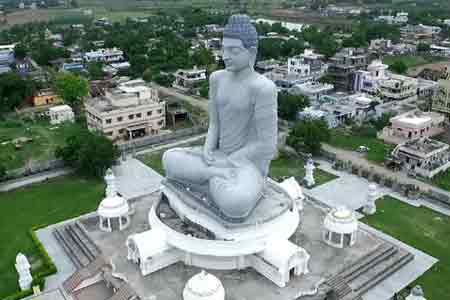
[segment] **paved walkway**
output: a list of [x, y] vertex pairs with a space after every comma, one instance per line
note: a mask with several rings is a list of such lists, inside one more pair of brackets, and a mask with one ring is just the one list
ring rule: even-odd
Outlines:
[[335, 153], [338, 159], [346, 161], [350, 161], [354, 164], [362, 166], [368, 169], [373, 167], [376, 173], [382, 174], [388, 177], [396, 178], [399, 182], [409, 184], [413, 184], [417, 186], [422, 190], [429, 191], [427, 190], [432, 190], [450, 197], [450, 192], [444, 190], [429, 184], [407, 176], [404, 172], [395, 172], [384, 167], [368, 161], [362, 156], [357, 152], [345, 150], [333, 147], [327, 144], [323, 144], [323, 150], [330, 152]]
[[18, 179], [5, 182], [5, 183], [0, 184], [0, 192], [5, 192], [25, 186], [30, 185], [36, 183], [42, 182], [48, 179], [60, 176], [69, 174], [73, 172], [73, 170], [69, 168], [63, 168], [55, 170], [44, 172], [33, 175]]
[[[340, 177], [331, 181], [313, 188], [309, 190], [307, 189], [304, 190], [305, 195], [312, 197], [329, 207], [345, 206], [353, 210], [357, 210], [365, 205], [367, 198], [369, 182], [367, 179], [342, 171], [338, 171], [332, 168], [332, 166], [328, 161], [318, 160], [319, 168], [327, 172]], [[378, 199], [388, 195], [410, 205], [418, 207], [424, 206], [443, 214], [450, 216], [450, 209], [434, 204], [422, 199], [414, 200], [409, 199], [389, 188], [377, 186]], [[358, 217], [363, 217], [363, 215], [358, 215]]]
[[206, 137], [206, 134], [202, 134], [200, 135], [199, 135], [181, 140], [175, 142], [164, 144], [159, 144], [156, 146], [149, 146], [149, 148], [141, 150], [136, 151], [136, 154], [140, 155], [142, 154], [154, 152], [160, 150], [177, 146], [182, 145], [189, 143], [194, 142], [203, 138]]

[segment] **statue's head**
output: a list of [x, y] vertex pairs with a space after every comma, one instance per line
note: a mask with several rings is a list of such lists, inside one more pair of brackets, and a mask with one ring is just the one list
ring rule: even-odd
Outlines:
[[252, 68], [256, 60], [258, 41], [258, 35], [256, 29], [247, 15], [232, 15], [229, 19], [227, 24], [224, 29], [223, 36], [223, 59], [227, 70], [233, 72], [238, 72], [248, 67]]

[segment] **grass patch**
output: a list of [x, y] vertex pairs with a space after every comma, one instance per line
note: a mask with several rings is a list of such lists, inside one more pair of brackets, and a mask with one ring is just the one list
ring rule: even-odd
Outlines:
[[[6, 121], [0, 121], [0, 161], [4, 164], [7, 169], [13, 169], [22, 167], [31, 162], [46, 161], [54, 158], [54, 152], [57, 147], [63, 145], [67, 136], [73, 131], [71, 129], [78, 127], [80, 125], [69, 123], [56, 126], [50, 125], [48, 122], [40, 121], [4, 120]], [[1, 144], [21, 137], [30, 138], [34, 139], [31, 142], [23, 143], [21, 149], [16, 149], [14, 144], [10, 143], [5, 144]]]
[[[273, 179], [277, 181], [281, 181], [285, 178], [293, 176], [300, 182], [302, 181], [305, 175], [305, 170], [304, 168], [305, 162], [303, 159], [295, 158], [289, 156], [283, 153], [280, 153], [279, 157], [271, 162], [269, 173], [269, 176]], [[333, 174], [329, 173], [318, 168], [316, 168], [314, 172], [315, 186], [317, 186], [338, 178], [338, 177]]]
[[408, 68], [414, 67], [426, 64], [435, 62], [443, 60], [442, 59], [442, 58], [430, 56], [424, 56], [404, 55], [400, 55], [398, 56], [385, 56], [383, 59], [383, 63], [384, 63], [390, 66], [391, 65], [398, 61], [402, 61]]
[[367, 155], [367, 159], [374, 162], [378, 163], [382, 163], [385, 159], [388, 154], [390, 154], [393, 149], [393, 146], [386, 144], [374, 137], [369, 137], [357, 135], [352, 133], [348, 133], [341, 130], [333, 130], [330, 140], [329, 139], [328, 144], [337, 148], [341, 148], [346, 150], [355, 151], [357, 150], [359, 146], [365, 146], [369, 148]]
[[48, 182], [34, 185], [5, 193], [0, 193], [0, 211], [5, 212], [0, 220], [0, 258], [0, 300], [18, 290], [17, 274], [14, 267], [15, 257], [19, 251], [27, 255], [32, 266], [32, 274], [43, 272], [44, 262], [30, 236], [29, 231], [32, 227], [55, 223], [87, 213], [96, 209], [104, 194], [104, 185], [101, 181], [84, 179], [73, 176], [54, 178]]
[[403, 203], [395, 198], [389, 197], [385, 197], [377, 201], [377, 214], [365, 217], [362, 221], [371, 226], [439, 259], [440, 260], [434, 267], [429, 270], [412, 285], [420, 284], [424, 288], [427, 300], [434, 300], [447, 299], [450, 294], [450, 286], [448, 282], [450, 278], [450, 218], [444, 215], [423, 207], [418, 208]]
[[431, 179], [431, 183], [434, 185], [447, 191], [450, 191], [450, 169], [449, 169], [444, 172], [442, 172], [436, 175]]

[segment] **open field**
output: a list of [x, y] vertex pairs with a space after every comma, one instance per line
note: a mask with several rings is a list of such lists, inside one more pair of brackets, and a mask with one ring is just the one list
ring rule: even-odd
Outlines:
[[104, 186], [101, 181], [88, 180], [73, 176], [52, 179], [48, 182], [31, 186], [6, 193], [0, 193], [0, 211], [4, 213], [0, 221], [0, 268], [0, 300], [18, 290], [17, 275], [14, 266], [16, 256], [19, 251], [27, 255], [32, 266], [32, 272], [40, 272], [40, 259], [37, 255], [37, 251], [33, 244], [28, 232], [32, 227], [52, 224], [87, 213], [96, 209], [103, 196]]
[[[278, 159], [273, 160], [270, 167], [269, 176], [275, 180], [278, 181], [288, 177], [294, 176], [300, 183], [305, 175], [304, 167], [305, 163], [302, 159], [295, 159], [282, 154], [277, 158]], [[161, 160], [163, 151], [151, 153], [143, 155], [142, 160], [143, 162], [159, 173], [164, 175], [164, 171]], [[326, 172], [319, 169], [316, 169], [314, 173], [315, 174], [316, 186], [337, 178], [335, 175]]]
[[432, 63], [433, 63], [444, 60], [442, 58], [430, 56], [421, 56], [405, 55], [401, 55], [399, 56], [387, 56], [383, 57], [383, 63], [390, 65], [397, 61], [402, 61], [407, 67], [412, 69], [412, 68]]
[[[64, 124], [56, 126], [52, 126], [48, 122], [42, 121], [35, 121], [8, 120], [4, 121], [0, 121], [0, 160], [8, 170], [23, 167], [28, 163], [48, 160], [54, 158], [54, 152], [57, 147], [64, 144], [66, 137], [71, 134], [71, 129], [79, 126], [75, 124]], [[21, 137], [26, 138], [33, 138], [30, 142], [21, 143], [22, 147], [18, 150], [12, 142], [10, 141]]]
[[59, 17], [70, 16], [81, 16], [82, 12], [78, 9], [70, 9], [56, 8], [54, 9], [42, 9], [32, 10], [28, 9], [24, 10], [20, 10], [10, 13], [6, 15], [6, 24], [2, 24], [0, 27], [0, 30], [14, 25], [18, 25], [33, 22], [47, 22], [51, 20]]
[[449, 283], [450, 275], [450, 218], [423, 207], [418, 208], [406, 204], [396, 199], [389, 197], [385, 197], [377, 201], [377, 213], [372, 216], [365, 217], [362, 221], [373, 227], [439, 259], [440, 260], [433, 268], [428, 271], [412, 285], [419, 284], [423, 287], [427, 300], [436, 300], [447, 299], [450, 294], [450, 287]]
[[367, 159], [374, 162], [379, 163], [384, 162], [386, 155], [390, 154], [393, 149], [393, 146], [384, 143], [376, 138], [367, 137], [351, 134], [347, 134], [339, 130], [334, 130], [331, 135], [331, 139], [327, 143], [335, 147], [345, 149], [345, 150], [356, 151], [359, 146], [365, 146], [370, 149], [367, 154]]

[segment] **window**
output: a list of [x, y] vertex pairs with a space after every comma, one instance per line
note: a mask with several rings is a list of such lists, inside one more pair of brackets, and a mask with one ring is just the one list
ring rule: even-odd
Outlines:
[[162, 114], [162, 109], [158, 109], [157, 113], [160, 114]]
[[147, 116], [151, 116], [152, 115], [152, 111], [148, 111], [147, 114]]
[[123, 117], [117, 117], [117, 121], [120, 122], [123, 120]]
[[113, 120], [109, 119], [106, 119], [106, 124], [111, 124], [111, 121]]
[[159, 122], [158, 120], [158, 125], [161, 126], [163, 126], [164, 122], [165, 121], [161, 120]]
[[120, 133], [118, 134], [123, 134], [124, 133], [124, 129], [120, 129], [118, 132]]
[[136, 116], [136, 118], [141, 118], [142, 116], [142, 114], [141, 113], [137, 113]]
[[112, 136], [113, 135], [113, 131], [109, 131], [105, 133], [107, 136]]
[[132, 114], [127, 117], [131, 120], [134, 119], [134, 115]]

